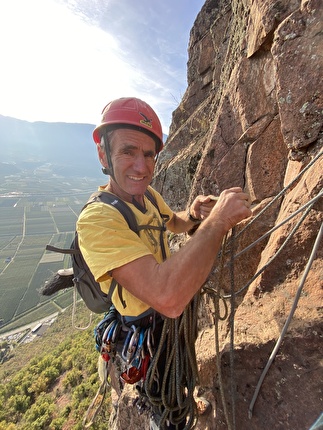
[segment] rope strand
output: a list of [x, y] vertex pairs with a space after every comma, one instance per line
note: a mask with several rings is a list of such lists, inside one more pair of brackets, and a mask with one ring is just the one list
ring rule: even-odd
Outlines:
[[[321, 190], [316, 197], [313, 198], [306, 203], [286, 218], [281, 222], [268, 231], [255, 241], [235, 255], [235, 259], [239, 257], [251, 249], [257, 244], [265, 238], [270, 235], [279, 228], [283, 225], [285, 224], [309, 206], [313, 205], [313, 204], [323, 196], [323, 190]], [[251, 222], [247, 225], [250, 226]]]
[[230, 267], [230, 278], [231, 298], [230, 302], [231, 306], [231, 310], [229, 318], [230, 334], [230, 374], [231, 390], [232, 412], [232, 426], [233, 430], [237, 429], [236, 428], [235, 405], [236, 396], [235, 395], [235, 385], [234, 362], [234, 327], [235, 305], [235, 292], [234, 269], [234, 263], [235, 241], [235, 228], [232, 229], [231, 239], [230, 244], [231, 242], [230, 252], [231, 256]]
[[[150, 403], [158, 408], [161, 416], [159, 427], [163, 428], [164, 424], [168, 421], [174, 425], [178, 425], [187, 419], [185, 430], [189, 430], [195, 427], [197, 420], [197, 409], [193, 395], [195, 387], [198, 381], [198, 372], [196, 360], [195, 345], [197, 334], [197, 309], [200, 297], [200, 294], [196, 294], [181, 316], [175, 319], [166, 318], [164, 321], [163, 329], [157, 350], [149, 367], [144, 385], [145, 391]], [[164, 353], [166, 356], [165, 363], [163, 363], [164, 371], [161, 380], [159, 380], [159, 389], [156, 390], [156, 380], [158, 377], [158, 365], [164, 358]]]
[[314, 260], [322, 237], [323, 231], [323, 223], [322, 223], [314, 244], [313, 248], [299, 286], [291, 309], [290, 313], [281, 333], [271, 354], [266, 366], [257, 384], [256, 389], [249, 407], [249, 411], [248, 413], [249, 419], [251, 419], [254, 405], [257, 399], [263, 381], [271, 365], [282, 342], [297, 307], [298, 302], [304, 285], [308, 274], [311, 268], [312, 264]]
[[[322, 190], [313, 198], [303, 205], [289, 216], [236, 255], [234, 255], [234, 243], [238, 237], [276, 201], [298, 180], [301, 175], [305, 173], [322, 155], [323, 151], [321, 151], [272, 201], [249, 223], [236, 235], [232, 234], [229, 242], [226, 237], [224, 242], [230, 249], [231, 259], [229, 263], [230, 267], [231, 290], [230, 295], [220, 296], [220, 284], [219, 282], [217, 290], [206, 285], [203, 286], [203, 291], [213, 299], [215, 311], [215, 337], [216, 357], [220, 390], [225, 418], [228, 426], [228, 430], [232, 430], [227, 411], [223, 386], [221, 367], [219, 340], [219, 326], [218, 321], [222, 318], [220, 317], [219, 302], [220, 298], [224, 301], [229, 298], [231, 299], [231, 311], [229, 316], [230, 324], [230, 369], [234, 369], [234, 359], [233, 355], [234, 343], [233, 333], [234, 329], [234, 297], [246, 289], [272, 262], [276, 258], [292, 237], [313, 208], [314, 203], [318, 201], [323, 195]], [[258, 243], [303, 211], [305, 211], [277, 251], [268, 261], [251, 279], [246, 285], [236, 292], [234, 290], [234, 260], [239, 257], [252, 248]], [[287, 329], [295, 311], [307, 274], [310, 269], [317, 248], [322, 235], [322, 224], [300, 286], [296, 295], [293, 307], [275, 348], [263, 373], [258, 384], [252, 401], [249, 408], [249, 419], [252, 415], [252, 410], [264, 378], [273, 360]], [[225, 251], [225, 246], [223, 245], [218, 257], [220, 257], [220, 263], [218, 271], [220, 280], [222, 280], [222, 273], [224, 269], [224, 255], [229, 251]], [[231, 373], [232, 408], [233, 428], [235, 430], [235, 411], [234, 386], [233, 374]], [[227, 309], [225, 306], [225, 319], [227, 316]], [[210, 273], [214, 272], [215, 266], [214, 267]]]
[[303, 168], [295, 178], [276, 195], [273, 200], [266, 205], [241, 231], [237, 234], [236, 238], [237, 238], [252, 224], [269, 208], [282, 196], [284, 195], [286, 191], [294, 185], [298, 180], [308, 169], [314, 165], [317, 160], [323, 155], [323, 151], [321, 151], [313, 158], [310, 163]]
[[[261, 273], [263, 273], [280, 253], [287, 244], [292, 237], [300, 226], [307, 216], [312, 208], [312, 205], [307, 208], [305, 212], [297, 223], [292, 230], [288, 235], [282, 244], [275, 253], [267, 262], [264, 266], [257, 271], [255, 275], [253, 275], [251, 279], [240, 289], [236, 292], [234, 293], [235, 295], [236, 296], [243, 292], [244, 290], [250, 286], [252, 282], [259, 277]], [[223, 295], [224, 299], [230, 298], [232, 296], [230, 295]]]

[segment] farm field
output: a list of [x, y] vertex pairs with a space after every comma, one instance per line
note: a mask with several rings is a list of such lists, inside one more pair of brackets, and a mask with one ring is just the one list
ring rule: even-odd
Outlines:
[[40, 296], [39, 291], [46, 281], [61, 268], [70, 267], [69, 256], [45, 251], [46, 244], [50, 243], [60, 247], [69, 247], [74, 233], [76, 220], [84, 204], [92, 192], [96, 190], [99, 182], [95, 179], [84, 178], [80, 179], [73, 179], [55, 178], [42, 180], [33, 176], [20, 178], [16, 177], [2, 178], [0, 173], [1, 186], [0, 191], [0, 333], [13, 328], [32, 322], [63, 309], [72, 303], [73, 297], [72, 290], [60, 293], [50, 297]]

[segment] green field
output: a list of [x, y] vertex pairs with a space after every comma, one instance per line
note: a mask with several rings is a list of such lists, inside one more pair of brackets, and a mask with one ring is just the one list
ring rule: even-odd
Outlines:
[[40, 295], [39, 290], [49, 278], [61, 268], [69, 267], [71, 257], [45, 251], [45, 245], [50, 243], [60, 247], [68, 247], [73, 237], [78, 214], [91, 193], [97, 189], [97, 181], [88, 179], [82, 180], [66, 181], [56, 178], [51, 181], [46, 180], [45, 193], [43, 181], [33, 177], [20, 179], [3, 178], [0, 190], [0, 319], [1, 323], [0, 333], [10, 328], [28, 323], [56, 312], [72, 303], [72, 291], [62, 292], [49, 298]]

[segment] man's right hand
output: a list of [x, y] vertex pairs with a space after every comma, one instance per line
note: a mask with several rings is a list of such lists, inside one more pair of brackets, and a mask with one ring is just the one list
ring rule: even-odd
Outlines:
[[227, 232], [244, 219], [248, 218], [252, 215], [250, 200], [249, 195], [243, 191], [240, 187], [235, 187], [228, 189], [224, 190], [220, 195], [218, 200], [216, 204], [213, 208], [210, 214], [210, 218], [216, 217], [218, 223], [222, 223], [225, 232]]

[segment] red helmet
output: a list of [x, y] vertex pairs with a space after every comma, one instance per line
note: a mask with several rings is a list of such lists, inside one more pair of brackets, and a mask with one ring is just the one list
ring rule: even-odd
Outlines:
[[163, 149], [163, 137], [162, 128], [158, 117], [154, 110], [145, 102], [137, 98], [121, 98], [113, 101], [106, 105], [102, 112], [102, 117], [101, 124], [96, 127], [93, 132], [93, 138], [96, 143], [100, 145], [101, 137], [101, 132], [102, 128], [117, 128], [119, 124], [121, 129], [123, 125], [124, 125], [136, 128], [151, 135], [156, 142], [156, 150], [158, 154]]

